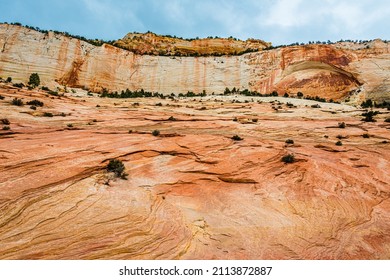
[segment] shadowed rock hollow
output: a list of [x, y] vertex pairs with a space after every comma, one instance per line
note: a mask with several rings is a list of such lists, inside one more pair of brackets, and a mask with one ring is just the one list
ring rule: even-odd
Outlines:
[[[383, 121], [390, 115], [385, 109], [372, 123], [361, 121], [361, 110], [344, 105], [321, 103], [321, 108], [312, 108], [313, 101], [278, 98], [281, 104], [271, 98], [247, 98], [248, 103], [232, 103], [232, 99], [244, 101], [244, 97], [229, 97], [213, 96], [178, 100], [142, 99], [110, 99], [88, 96], [83, 90], [56, 97], [41, 91], [22, 90], [1, 84], [0, 117], [9, 119], [10, 130], [0, 130], [0, 259], [390, 259], [390, 176], [389, 124]], [[111, 158], [118, 158], [125, 164], [128, 180], [115, 178], [105, 170]], [[24, 102], [37, 99], [45, 103], [34, 111], [27, 106], [14, 106], [10, 104], [14, 97], [22, 98]], [[287, 164], [281, 161], [285, 154], [294, 154], [295, 162]], [[234, 142], [232, 135], [239, 135], [243, 140]], [[160, 130], [160, 136], [152, 136], [152, 130]], [[285, 106], [287, 101], [294, 103], [297, 108]], [[338, 122], [346, 122], [345, 129], [339, 128]], [[45, 117], [44, 111], [52, 113], [54, 117]], [[285, 144], [286, 139], [292, 139], [294, 144]], [[335, 146], [340, 137], [343, 145]]]

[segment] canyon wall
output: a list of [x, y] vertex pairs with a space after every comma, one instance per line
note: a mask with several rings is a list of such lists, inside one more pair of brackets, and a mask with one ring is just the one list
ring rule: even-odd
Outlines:
[[276, 90], [280, 93], [288, 92], [293, 93], [300, 91], [307, 95], [343, 100], [351, 95], [358, 100], [369, 98], [379, 101], [390, 99], [390, 44], [379, 40], [363, 43], [340, 43], [329, 45], [316, 44], [300, 46], [295, 46], [266, 50], [233, 56], [205, 56], [197, 57], [141, 55], [106, 44], [95, 46], [83, 41], [51, 32], [47, 34], [19, 26], [0, 24], [0, 77], [12, 77], [15, 82], [27, 82], [30, 74], [36, 72], [40, 75], [42, 83], [51, 86], [57, 83], [73, 87], [84, 87], [96, 92], [104, 88], [114, 91], [128, 88], [132, 90], [140, 89], [168, 94], [191, 91], [195, 92], [222, 93], [226, 87], [253, 90], [263, 93], [269, 93]]

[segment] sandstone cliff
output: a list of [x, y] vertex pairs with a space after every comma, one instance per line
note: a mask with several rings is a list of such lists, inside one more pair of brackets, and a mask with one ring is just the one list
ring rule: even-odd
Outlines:
[[[390, 99], [390, 44], [379, 40], [363, 44], [341, 43], [330, 45], [319, 44], [288, 47], [249, 53], [243, 55], [212, 57], [214, 56], [190, 57], [141, 55], [106, 44], [95, 46], [79, 40], [50, 32], [46, 34], [20, 26], [0, 24], [0, 77], [10, 76], [16, 81], [26, 82], [33, 71], [39, 73], [43, 84], [51, 85], [55, 82], [72, 87], [83, 87], [95, 91], [105, 88], [110, 90], [139, 89], [167, 94], [191, 91], [200, 92], [204, 90], [208, 93], [220, 93], [226, 88], [248, 89], [264, 93], [269, 93], [276, 89], [279, 93], [300, 91], [307, 95], [316, 95], [327, 98], [344, 99], [350, 95], [357, 100], [368, 98], [380, 101]], [[130, 35], [124, 38], [130, 39]]]

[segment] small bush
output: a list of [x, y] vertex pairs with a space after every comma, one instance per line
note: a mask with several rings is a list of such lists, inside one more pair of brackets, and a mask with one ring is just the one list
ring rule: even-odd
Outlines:
[[70, 123], [66, 125], [68, 126], [66, 127], [72, 128], [73, 126], [74, 125]]
[[6, 130], [10, 130], [10, 126], [3, 126], [3, 128], [1, 129]]
[[172, 116], [171, 116], [167, 119], [170, 121], [176, 121], [177, 119]]
[[156, 103], [155, 106], [162, 106], [162, 103], [160, 102], [158, 103]]
[[316, 105], [311, 105], [311, 108], [320, 108], [322, 107], [318, 104], [314, 104]]
[[373, 117], [378, 114], [380, 113], [377, 111], [372, 111], [372, 110], [362, 114], [363, 117], [364, 115], [364, 118], [360, 120], [367, 122], [376, 122], [376, 121]]
[[294, 140], [290, 139], [288, 139], [284, 142], [287, 144], [294, 144]]
[[11, 104], [17, 106], [23, 106], [24, 104], [22, 100], [15, 97], [12, 101]]
[[390, 123], [390, 117], [388, 118], [387, 118], [383, 121], [386, 122]]
[[32, 105], [38, 107], [43, 107], [44, 105], [44, 103], [38, 100], [34, 100], [27, 102], [28, 105]]
[[369, 134], [367, 133], [365, 133], [361, 136], [364, 138], [370, 138]]
[[257, 120], [259, 119], [255, 118], [251, 120], [253, 121], [251, 122], [257, 123], [259, 121]]
[[134, 130], [129, 130], [128, 132], [130, 135], [133, 131]]
[[158, 130], [153, 130], [152, 133], [153, 136], [157, 136], [156, 137], [160, 135], [160, 131]]
[[108, 164], [106, 168], [108, 172], [113, 172], [117, 178], [118, 177], [119, 177], [123, 179], [126, 179], [127, 175], [129, 175], [124, 172], [125, 171], [125, 167], [122, 161], [117, 159], [111, 159]]
[[39, 86], [40, 84], [40, 79], [38, 73], [32, 73], [29, 78], [29, 80], [28, 84], [32, 87], [34, 88]]
[[244, 139], [237, 135], [234, 135], [231, 139], [235, 141], [240, 141]]
[[237, 119], [239, 118], [235, 117], [234, 116], [233, 121], [237, 122], [239, 120]]
[[285, 154], [282, 158], [282, 162], [287, 163], [293, 163], [295, 160], [295, 156], [292, 154], [287, 154], [286, 156]]
[[342, 146], [343, 145], [341, 141], [338, 141], [334, 144], [337, 146]]
[[12, 78], [10, 77], [9, 76], [6, 80], [7, 83], [11, 83], [12, 82]]
[[30, 109], [35, 110], [38, 108], [35, 106], [30, 106]]
[[43, 85], [41, 89], [45, 91], [50, 91], [50, 89], [48, 87], [44, 86]]
[[1, 123], [5, 125], [9, 125], [10, 123], [10, 121], [8, 119], [4, 118], [5, 119], [1, 119]]
[[46, 117], [53, 117], [53, 114], [49, 112], [44, 112], [43, 116]]
[[338, 122], [338, 127], [344, 129], [346, 126], [345, 122], [340, 122], [339, 124]]
[[5, 98], [5, 97], [1, 95], [0, 96], [0, 100], [6, 99]]
[[13, 86], [19, 88], [23, 88], [25, 85], [22, 83], [14, 83]]

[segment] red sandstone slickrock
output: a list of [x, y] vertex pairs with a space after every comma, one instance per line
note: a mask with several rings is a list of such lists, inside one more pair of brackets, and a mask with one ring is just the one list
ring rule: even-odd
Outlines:
[[[389, 116], [389, 111], [379, 109], [383, 114], [375, 115], [376, 122], [363, 122], [360, 109], [340, 104], [321, 103], [321, 108], [311, 108], [315, 101], [281, 98], [272, 105], [274, 98], [230, 97], [213, 96], [175, 100], [151, 98], [145, 99], [111, 99], [92, 96], [81, 90], [52, 96], [41, 90], [19, 89], [3, 82], [0, 86], [0, 119], [8, 119], [10, 130], [0, 130], [0, 259], [390, 259], [390, 148], [390, 125], [383, 120]], [[95, 52], [123, 52], [109, 47], [93, 48], [82, 43], [49, 35], [45, 40], [49, 46], [57, 45], [69, 51], [60, 58], [40, 63], [43, 80], [59, 77], [66, 73], [76, 57], [88, 57], [80, 69], [78, 81], [91, 85], [94, 74], [87, 72]], [[233, 61], [258, 61], [260, 56], [278, 55], [271, 59], [280, 60], [280, 52], [284, 53], [285, 70], [295, 75], [292, 67], [308, 67], [304, 65], [287, 66], [292, 49], [224, 59], [226, 63], [223, 67], [233, 67]], [[125, 164], [128, 180], [116, 178], [105, 170], [111, 158], [119, 159]], [[10, 101], [16, 97], [26, 102], [37, 98], [45, 105], [34, 110], [26, 106], [13, 106]], [[27, 56], [34, 60], [34, 54], [53, 50], [33, 47]], [[281, 159], [286, 153], [295, 155], [294, 163], [284, 163]], [[105, 79], [98, 75], [98, 81], [120, 80], [119, 73]], [[158, 61], [156, 57], [143, 58], [130, 55], [128, 59]], [[8, 43], [20, 42], [7, 26], [10, 36]], [[163, 58], [177, 65], [188, 59]], [[6, 64], [8, 52], [1, 54], [3, 72]], [[15, 65], [15, 73], [27, 66]], [[160, 136], [152, 136], [152, 130], [160, 130]], [[26, 31], [25, 36], [37, 36], [33, 31]], [[233, 140], [232, 135], [240, 135], [242, 141]], [[349, 61], [359, 61], [352, 56], [345, 54]], [[338, 127], [339, 122], [347, 123], [344, 129]], [[295, 104], [296, 108], [286, 106], [287, 101]], [[315, 47], [312, 52], [331, 47]], [[44, 112], [51, 112], [54, 117], [45, 117]], [[121, 58], [111, 64], [119, 66]], [[342, 146], [334, 145], [341, 138]], [[232, 103], [233, 98], [243, 103]], [[292, 138], [293, 144], [284, 143]], [[337, 53], [346, 50], [333, 49]]]

